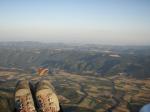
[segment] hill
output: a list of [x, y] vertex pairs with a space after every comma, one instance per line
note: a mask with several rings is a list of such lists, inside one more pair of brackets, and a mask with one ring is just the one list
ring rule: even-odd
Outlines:
[[27, 70], [34, 71], [34, 69], [40, 66], [42, 66], [46, 67], [50, 69], [50, 72], [54, 72], [59, 70], [63, 70], [67, 72], [74, 73], [82, 75], [97, 75], [102, 76], [111, 75], [122, 74], [129, 75], [136, 78], [146, 78], [150, 77], [150, 47], [148, 46], [113, 46], [91, 45], [79, 45], [77, 44], [69, 45], [57, 43], [55, 44], [48, 44], [33, 42], [9, 42], [7, 43], [1, 43], [0, 46], [0, 65], [1, 67], [12, 68], [17, 68]]

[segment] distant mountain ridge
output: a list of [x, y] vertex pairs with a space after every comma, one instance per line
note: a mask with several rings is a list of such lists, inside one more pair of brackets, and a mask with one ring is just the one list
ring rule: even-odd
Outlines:
[[44, 66], [50, 69], [50, 71], [59, 70], [66, 70], [64, 71], [85, 75], [98, 75], [102, 76], [109, 75], [124, 74], [132, 76], [138, 78], [149, 78], [150, 76], [150, 47], [148, 46], [111, 46], [89, 45], [80, 45], [76, 44], [72, 45], [55, 43], [51, 44], [40, 43], [34, 42], [9, 42], [5, 43], [1, 43], [0, 46], [0, 66], [3, 67], [14, 68], [25, 69], [29, 69], [36, 68], [40, 66]]

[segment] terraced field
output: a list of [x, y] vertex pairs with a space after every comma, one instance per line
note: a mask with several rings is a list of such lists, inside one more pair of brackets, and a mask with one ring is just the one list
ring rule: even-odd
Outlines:
[[150, 102], [150, 79], [144, 80], [138, 80], [130, 77], [126, 77], [121, 75], [110, 77], [83, 76], [74, 74], [67, 73], [62, 71], [56, 74], [50, 74], [46, 76], [42, 77], [40, 77], [36, 74], [32, 74], [14, 71], [0, 71], [0, 111], [3, 112], [12, 112], [14, 107], [13, 100], [14, 102], [14, 94], [15, 86], [18, 80], [26, 79], [31, 81], [34, 85], [38, 80], [42, 79], [46, 79], [50, 81], [52, 81], [51, 82], [55, 88], [61, 104], [65, 112], [104, 112], [110, 110], [114, 112], [137, 112], [141, 106]]

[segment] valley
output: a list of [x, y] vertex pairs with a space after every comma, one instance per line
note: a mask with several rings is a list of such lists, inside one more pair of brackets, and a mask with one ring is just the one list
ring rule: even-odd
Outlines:
[[31, 74], [19, 72], [3, 71], [1, 71], [0, 74], [0, 104], [1, 112], [10, 112], [12, 111], [14, 107], [13, 103], [14, 99], [13, 95], [15, 90], [15, 86], [18, 80], [22, 80], [25, 79], [30, 80], [33, 84], [37, 82], [38, 80], [42, 79], [46, 79], [50, 81], [53, 85], [59, 98], [60, 103], [65, 112], [104, 112], [108, 110], [112, 110], [114, 112], [137, 112], [134, 110], [138, 109], [145, 104], [149, 103], [150, 101], [150, 94], [149, 96], [150, 88], [150, 79], [140, 80], [133, 78], [120, 75], [105, 77], [87, 76], [83, 76], [75, 74], [71, 74], [63, 71], [60, 71], [56, 74], [49, 74], [45, 76], [41, 77], [36, 74]]

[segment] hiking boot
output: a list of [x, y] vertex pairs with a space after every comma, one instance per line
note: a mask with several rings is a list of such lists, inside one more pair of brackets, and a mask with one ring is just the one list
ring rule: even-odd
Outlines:
[[50, 82], [46, 80], [41, 80], [43, 81], [38, 82], [36, 86], [36, 93], [35, 97], [36, 95], [37, 105], [40, 112], [59, 112], [60, 108], [59, 106], [59, 102], [57, 97], [55, 93], [55, 91], [53, 87]]
[[36, 112], [36, 111], [33, 100], [29, 85], [28, 81], [24, 80], [20, 81], [19, 81], [16, 86], [15, 97], [15, 108], [16, 112]]

